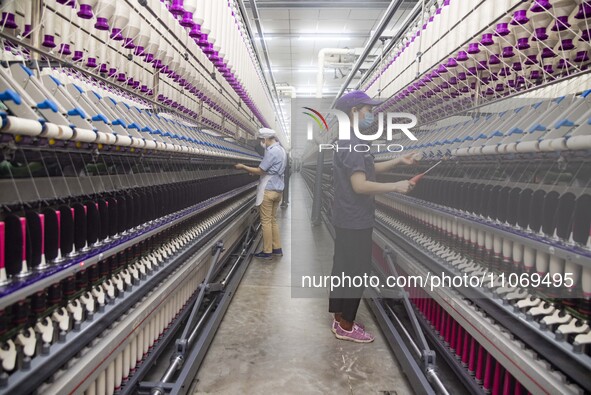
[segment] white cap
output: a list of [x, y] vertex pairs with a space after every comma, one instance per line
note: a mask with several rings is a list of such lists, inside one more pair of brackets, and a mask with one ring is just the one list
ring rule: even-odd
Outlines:
[[258, 137], [261, 138], [269, 138], [276, 137], [276, 133], [274, 130], [267, 128], [260, 128], [259, 131]]

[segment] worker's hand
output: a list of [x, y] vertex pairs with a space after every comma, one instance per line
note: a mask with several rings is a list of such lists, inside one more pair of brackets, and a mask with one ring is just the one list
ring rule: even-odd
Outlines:
[[404, 194], [411, 192], [415, 185], [408, 180], [403, 180], [405, 181], [394, 182], [396, 183], [391, 183], [392, 187], [392, 191]]
[[245, 165], [241, 163], [237, 163], [239, 164], [235, 164], [235, 168], [239, 170], [243, 170], [245, 167]]
[[400, 159], [399, 157], [399, 163], [402, 164], [411, 165], [416, 163], [417, 159], [415, 154], [411, 153], [401, 157]]

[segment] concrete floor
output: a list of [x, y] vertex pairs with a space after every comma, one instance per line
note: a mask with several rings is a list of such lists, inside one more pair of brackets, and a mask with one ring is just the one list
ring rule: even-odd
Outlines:
[[283, 258], [270, 261], [253, 259], [230, 305], [193, 385], [194, 394], [255, 394], [280, 392], [286, 394], [413, 394], [402, 372], [364, 303], [362, 303], [357, 318], [377, 337], [372, 344], [357, 344], [336, 339], [330, 329], [332, 318], [328, 311], [328, 289], [318, 289], [314, 297], [296, 297], [300, 274], [328, 274], [332, 263], [332, 238], [324, 226], [312, 227], [309, 221], [311, 200], [302, 178], [299, 174], [292, 176], [290, 206], [278, 213], [281, 228], [284, 254]]

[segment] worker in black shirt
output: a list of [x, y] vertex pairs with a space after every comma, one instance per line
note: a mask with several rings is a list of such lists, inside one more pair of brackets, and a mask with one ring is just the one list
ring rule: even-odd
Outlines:
[[[411, 155], [374, 164], [373, 155], [367, 152], [357, 152], [353, 149], [335, 149], [333, 164], [334, 200], [332, 211], [332, 222], [336, 232], [332, 275], [339, 278], [362, 276], [370, 270], [371, 264], [372, 238], [375, 209], [374, 195], [391, 192], [407, 193], [412, 189], [412, 185], [408, 180], [391, 183], [376, 183], [375, 174], [388, 171], [398, 165], [415, 163]], [[362, 343], [374, 341], [374, 336], [366, 332], [364, 326], [354, 322], [364, 287], [340, 287], [331, 290], [329, 302], [329, 311], [334, 314], [332, 330], [337, 338]], [[354, 91], [343, 96], [336, 101], [335, 108], [348, 114], [352, 126], [354, 119], [354, 113], [358, 114], [358, 125], [361, 132], [373, 124], [372, 108], [379, 103], [360, 91]], [[361, 140], [352, 131], [350, 140], [340, 140], [336, 143], [342, 148], [369, 143]]]

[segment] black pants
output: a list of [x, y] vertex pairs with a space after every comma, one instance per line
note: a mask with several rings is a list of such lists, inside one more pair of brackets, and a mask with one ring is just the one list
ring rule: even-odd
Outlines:
[[[346, 320], [352, 322], [355, 320], [356, 315], [364, 290], [364, 286], [353, 286], [355, 277], [362, 278], [366, 272], [369, 277], [371, 266], [372, 238], [373, 228], [363, 229], [347, 229], [335, 227], [336, 238], [335, 238], [332, 276], [346, 281], [341, 281], [340, 287], [333, 288], [330, 293], [329, 306], [329, 312], [334, 313], [342, 313], [342, 317]], [[350, 278], [350, 284], [346, 279]]]

